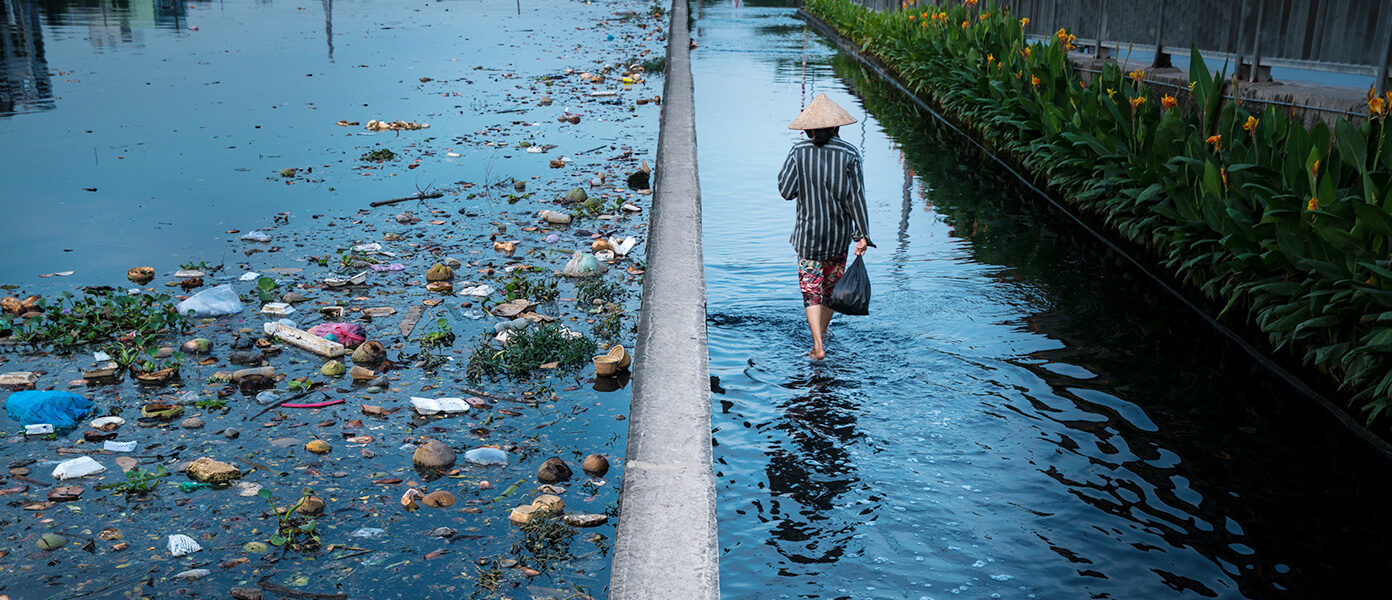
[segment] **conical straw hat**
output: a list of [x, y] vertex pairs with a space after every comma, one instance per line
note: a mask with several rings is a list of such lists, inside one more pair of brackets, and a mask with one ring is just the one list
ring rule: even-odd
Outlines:
[[806, 130], [836, 127], [852, 124], [858, 121], [824, 94], [819, 94], [788, 127], [797, 130]]

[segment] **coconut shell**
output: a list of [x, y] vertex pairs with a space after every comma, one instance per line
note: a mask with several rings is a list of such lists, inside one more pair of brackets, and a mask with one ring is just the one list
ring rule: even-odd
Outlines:
[[582, 470], [588, 475], [592, 477], [601, 477], [605, 475], [610, 467], [608, 459], [606, 457], [596, 454], [592, 454], [585, 457], [582, 464]]
[[454, 272], [451, 268], [440, 263], [436, 263], [427, 271], [426, 280], [429, 282], [452, 281], [454, 278]]
[[424, 495], [426, 496], [420, 502], [426, 506], [434, 508], [443, 508], [451, 506], [456, 503], [457, 499], [455, 495], [448, 491], [440, 490]]
[[128, 279], [133, 282], [142, 285], [153, 280], [155, 274], [153, 267], [145, 266], [140, 267], [134, 267], [128, 270]]
[[383, 346], [378, 341], [366, 341], [359, 345], [352, 353], [352, 361], [357, 365], [377, 365], [386, 359], [387, 354]]
[[553, 483], [570, 479], [572, 475], [572, 472], [568, 465], [560, 458], [553, 457], [545, 461], [539, 468], [537, 474], [538, 480], [544, 483]]
[[296, 511], [301, 514], [311, 516], [320, 514], [324, 511], [325, 503], [323, 499], [317, 496], [308, 496], [303, 502]]

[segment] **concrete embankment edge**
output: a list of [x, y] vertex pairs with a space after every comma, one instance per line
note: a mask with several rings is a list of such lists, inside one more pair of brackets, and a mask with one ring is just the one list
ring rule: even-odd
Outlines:
[[985, 144], [909, 89], [893, 75], [891, 70], [874, 57], [863, 52], [858, 45], [842, 37], [836, 29], [805, 9], [799, 9], [796, 16], [809, 24], [814, 31], [836, 44], [839, 49], [856, 59], [872, 72], [901, 91], [909, 99], [942, 123], [964, 137], [992, 158], [997, 165], [1133, 266], [1137, 270], [1189, 309], [1218, 333], [1293, 392], [1315, 403], [1336, 426], [1344, 428], [1376, 456], [1392, 464], [1392, 445], [1367, 429], [1342, 408], [1336, 405], [1247, 341], [1242, 336], [1220, 323], [1202, 308], [1194, 303], [1146, 263], [1133, 256], [1120, 246], [1107, 234], [1098, 230], [1070, 208], [1036, 185], [1030, 178], [1016, 170], [1015, 166], [998, 156], [994, 149]]
[[702, 250], [700, 196], [694, 116], [694, 87], [690, 64], [687, 0], [673, 0], [670, 16], [666, 69], [648, 241], [648, 257], [633, 365], [634, 375], [620, 512], [617, 528], [609, 596], [616, 600], [649, 600], [714, 599], [719, 597], [718, 549], [712, 457], [709, 371], [707, 350], [704, 267]]

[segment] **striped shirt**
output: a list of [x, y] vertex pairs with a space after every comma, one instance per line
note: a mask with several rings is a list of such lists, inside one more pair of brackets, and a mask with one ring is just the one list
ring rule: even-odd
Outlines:
[[844, 258], [851, 242], [868, 236], [867, 215], [861, 159], [857, 148], [837, 137], [832, 137], [824, 146], [818, 147], [809, 140], [801, 141], [793, 146], [779, 174], [779, 192], [785, 199], [798, 201], [796, 223], [790, 240], [800, 258], [810, 260], [824, 260]]

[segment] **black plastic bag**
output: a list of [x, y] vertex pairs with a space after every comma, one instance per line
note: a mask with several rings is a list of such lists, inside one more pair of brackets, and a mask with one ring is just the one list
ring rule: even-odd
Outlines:
[[853, 263], [847, 268], [843, 276], [825, 301], [825, 305], [836, 312], [849, 315], [868, 315], [871, 292], [871, 286], [862, 256], [857, 256]]

